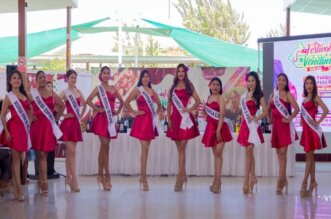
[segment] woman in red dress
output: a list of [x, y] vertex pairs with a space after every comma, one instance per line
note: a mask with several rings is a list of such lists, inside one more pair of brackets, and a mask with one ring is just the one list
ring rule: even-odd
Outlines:
[[[86, 105], [84, 97], [81, 91], [76, 87], [77, 75], [76, 71], [72, 70], [68, 70], [66, 74], [66, 78], [68, 85], [67, 90], [61, 92], [60, 96], [64, 101], [66, 106], [67, 112], [64, 116], [64, 119], [60, 125], [60, 128], [63, 134], [60, 140], [65, 142], [66, 146], [66, 176], [65, 183], [70, 187], [71, 191], [78, 192], [80, 191], [78, 184], [76, 175], [75, 160], [75, 154], [77, 142], [82, 142], [82, 135], [80, 123], [80, 120], [85, 113]], [[74, 99], [70, 102], [68, 96]], [[81, 113], [80, 111], [80, 107], [83, 107]], [[76, 110], [72, 107], [76, 106]]]
[[[114, 86], [107, 84], [111, 78], [109, 66], [103, 66], [99, 74], [99, 79], [102, 84], [95, 88], [94, 89], [87, 99], [86, 102], [91, 108], [97, 112], [97, 113], [92, 122], [90, 130], [96, 135], [98, 135], [101, 143], [98, 158], [98, 173], [97, 182], [103, 185], [104, 190], [110, 191], [112, 187], [111, 183], [109, 165], [109, 145], [111, 139], [117, 139], [117, 134], [115, 130], [111, 137], [109, 129], [109, 125], [110, 126], [108, 118], [106, 113], [106, 109], [102, 100], [102, 96], [99, 94], [99, 90], [104, 90], [106, 94], [105, 94], [110, 106], [112, 115], [112, 122], [111, 124], [116, 123], [115, 116], [119, 114], [123, 106], [123, 102], [122, 98]], [[100, 101], [101, 107], [97, 107], [92, 101], [96, 95]], [[118, 110], [115, 113], [115, 100], [118, 99], [120, 103]]]
[[[146, 174], [147, 164], [148, 152], [151, 141], [154, 138], [159, 135], [155, 126], [156, 118], [158, 121], [157, 115], [160, 115], [162, 118], [162, 108], [160, 100], [157, 93], [152, 89], [150, 80], [151, 80], [148, 70], [142, 70], [139, 78], [137, 86], [129, 95], [125, 102], [125, 107], [130, 110], [135, 117], [132, 127], [130, 135], [135, 138], [139, 139], [141, 146], [141, 175], [139, 180], [143, 187], [143, 191], [148, 191], [149, 189], [147, 178], [147, 172]], [[150, 104], [157, 105], [157, 111], [153, 107], [152, 112], [149, 104], [146, 100], [145, 95], [149, 95], [151, 102]], [[137, 111], [133, 110], [130, 104], [130, 102], [135, 99], [136, 100], [138, 109]]]
[[[25, 126], [20, 115], [12, 104], [9, 95], [12, 95], [16, 97], [23, 108], [26, 116], [28, 117], [31, 112], [30, 104], [30, 100], [25, 89], [24, 89], [22, 76], [19, 71], [14, 71], [10, 73], [7, 82], [7, 92], [11, 94], [7, 94], [4, 100], [1, 111], [1, 119], [3, 126], [3, 130], [0, 136], [0, 144], [10, 147], [12, 156], [12, 163], [11, 161], [12, 170], [11, 191], [19, 202], [24, 200], [23, 192], [21, 188], [20, 165], [22, 153], [27, 152], [28, 148], [28, 144], [29, 130]], [[11, 118], [6, 122], [6, 115], [9, 109], [11, 114]]]
[[[314, 189], [317, 196], [317, 183], [315, 177], [315, 168], [314, 151], [322, 149], [327, 147], [325, 139], [321, 129], [318, 127], [327, 115], [329, 111], [328, 108], [318, 95], [317, 88], [316, 79], [312, 76], [307, 76], [304, 83], [304, 96], [305, 98], [302, 104], [301, 117], [301, 121], [303, 129], [301, 137], [300, 143], [303, 147], [306, 154], [306, 165], [305, 174], [300, 192], [301, 196], [311, 196]], [[321, 117], [316, 121], [316, 114], [318, 113], [318, 109], [319, 105], [322, 108], [323, 112]], [[304, 113], [304, 109], [309, 115], [307, 120], [303, 117]], [[307, 182], [310, 175], [310, 183], [308, 191], [307, 189]]]
[[[291, 126], [292, 119], [296, 116], [299, 111], [298, 105], [289, 90], [288, 83], [288, 79], [285, 73], [280, 73], [277, 78], [277, 89], [276, 93], [271, 94], [269, 101], [269, 123], [273, 124], [271, 136], [271, 144], [273, 148], [276, 148], [278, 157], [279, 167], [279, 178], [277, 183], [276, 194], [282, 194], [282, 190], [285, 188], [287, 194], [288, 183], [286, 177], [286, 169], [287, 151], [287, 147], [299, 138], [296, 136], [295, 131]], [[279, 97], [279, 104], [284, 107], [285, 111], [288, 111], [288, 115], [287, 119], [277, 108], [275, 104], [274, 97], [277, 94]], [[295, 107], [293, 113], [291, 113], [291, 107]]]
[[[187, 182], [187, 177], [185, 167], [185, 151], [188, 140], [196, 137], [199, 135], [199, 131], [193, 116], [191, 112], [197, 108], [200, 103], [200, 99], [187, 75], [188, 69], [184, 64], [179, 64], [176, 69], [176, 73], [173, 84], [170, 90], [168, 97], [167, 111], [168, 121], [168, 130], [166, 136], [170, 138], [175, 141], [178, 150], [179, 156], [178, 155], [179, 160], [178, 173], [176, 182], [175, 187], [175, 191], [182, 191], [183, 184]], [[187, 106], [189, 101], [192, 96], [196, 102], [189, 109]]]
[[[245, 117], [245, 109], [241, 106], [243, 114], [241, 121], [241, 125], [237, 141], [239, 144], [246, 148], [246, 168], [243, 189], [243, 194], [249, 194], [253, 192], [254, 185], [258, 186], [257, 185], [257, 179], [255, 173], [255, 169], [254, 146], [264, 143], [261, 127], [259, 126], [258, 121], [265, 117], [266, 117], [268, 111], [263, 92], [261, 86], [260, 80], [256, 72], [252, 71], [246, 75], [247, 88], [248, 90], [242, 97], [241, 104], [245, 104], [247, 116]], [[261, 108], [259, 107], [262, 106], [262, 111], [263, 111], [260, 115], [256, 116], [257, 111]]]
[[[223, 150], [225, 143], [232, 140], [232, 135], [229, 128], [228, 123], [224, 122], [225, 102], [222, 96], [222, 82], [217, 76], [210, 81], [210, 95], [207, 100], [205, 108], [205, 112], [207, 113], [207, 125], [202, 139], [202, 143], [207, 147], [211, 147], [212, 148], [215, 159], [214, 167], [215, 169], [214, 179], [212, 185], [210, 186], [210, 190], [215, 193], [219, 193], [221, 189], [221, 183], [222, 161], [222, 156]], [[214, 115], [208, 110], [213, 110], [214, 113], [219, 113], [219, 116], [211, 116]]]
[[[56, 126], [52, 124], [48, 117], [45, 116], [44, 111], [41, 110], [36, 102], [35, 96], [33, 98], [32, 105], [33, 111], [33, 115], [32, 119], [30, 137], [31, 135], [32, 148], [37, 151], [38, 164], [39, 168], [39, 178], [38, 185], [42, 196], [48, 196], [47, 170], [47, 159], [48, 153], [55, 150], [57, 144], [57, 140], [54, 133], [53, 128]], [[33, 93], [39, 94], [43, 102], [48, 108], [53, 116], [55, 109], [59, 109], [54, 118], [57, 123], [62, 114], [64, 109], [64, 104], [61, 99], [56, 93], [52, 91], [47, 88], [47, 80], [45, 72], [39, 70], [36, 75], [36, 80], [38, 87], [36, 90], [31, 89], [31, 93], [33, 97]]]

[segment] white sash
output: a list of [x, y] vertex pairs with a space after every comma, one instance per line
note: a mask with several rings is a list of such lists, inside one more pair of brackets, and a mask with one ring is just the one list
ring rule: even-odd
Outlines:
[[246, 91], [241, 98], [240, 102], [244, 118], [249, 129], [249, 136], [248, 141], [249, 143], [253, 143], [256, 147], [256, 145], [260, 145], [262, 143], [258, 134], [257, 130], [259, 126], [259, 124], [258, 123], [253, 121], [249, 122], [248, 122], [251, 116], [251, 115], [248, 108], [246, 104], [247, 91]]
[[109, 102], [106, 92], [103, 86], [101, 85], [98, 86], [98, 91], [104, 108], [107, 116], [108, 124], [108, 131], [110, 135], [110, 137], [115, 137], [116, 135], [116, 126], [115, 128], [116, 122], [116, 118], [113, 118], [112, 113], [112, 109]]
[[181, 101], [174, 91], [173, 90], [172, 97], [172, 101], [174, 105], [179, 112], [182, 118], [180, 126], [180, 128], [186, 130], [186, 129], [190, 129], [193, 125], [193, 123], [190, 117], [190, 114], [186, 112], [183, 112], [184, 107]]
[[60, 139], [63, 134], [62, 132], [56, 123], [53, 113], [46, 104], [43, 100], [39, 93], [37, 89], [31, 89], [31, 93], [33, 97], [36, 104], [40, 110], [45, 116], [48, 119], [52, 126], [53, 133], [57, 140]]
[[322, 130], [320, 126], [318, 125], [314, 125], [310, 123], [310, 120], [314, 120], [313, 119], [307, 111], [303, 105], [301, 107], [301, 114], [305, 121], [314, 132], [318, 135], [321, 142], [321, 146], [322, 144]]
[[[280, 100], [279, 96], [279, 92], [280, 91], [276, 90], [274, 92], [274, 99], [273, 97], [274, 104], [277, 109], [282, 115], [283, 117], [288, 118], [290, 117], [290, 115], [287, 108], [286, 108]], [[296, 133], [295, 128], [293, 122], [291, 121], [289, 125], [290, 125], [290, 130], [291, 140], [293, 144], [295, 140], [295, 138]]]
[[19, 100], [15, 94], [12, 91], [7, 94], [10, 101], [13, 106], [19, 117], [23, 123], [27, 134], [28, 142], [28, 149], [30, 149], [32, 145], [31, 143], [30, 132], [30, 122], [28, 116], [25, 111]]
[[75, 114], [77, 119], [78, 119], [79, 122], [80, 120], [80, 115], [79, 106], [76, 100], [76, 99], [72, 93], [69, 89], [65, 89], [67, 90], [64, 90], [64, 92]]
[[164, 133], [162, 131], [161, 125], [159, 119], [157, 115], [157, 113], [154, 107], [154, 103], [150, 95], [144, 90], [142, 86], [141, 86], [137, 88], [139, 90], [141, 94], [144, 98], [151, 112], [153, 124], [153, 127], [157, 129], [158, 134]]
[[[208, 115], [209, 116], [213, 119], [217, 121], [219, 121], [220, 115], [221, 114], [217, 111], [213, 109], [206, 105], [205, 106], [205, 110]], [[223, 123], [227, 123], [229, 126], [229, 123], [230, 119], [226, 118], [225, 116], [223, 119]]]

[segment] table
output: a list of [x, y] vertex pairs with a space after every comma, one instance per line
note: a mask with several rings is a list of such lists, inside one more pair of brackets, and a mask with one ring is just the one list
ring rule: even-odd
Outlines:
[[[118, 139], [110, 141], [110, 168], [111, 174], [126, 174], [131, 175], [140, 174], [140, 144], [138, 140], [125, 133], [120, 133]], [[148, 158], [147, 171], [147, 175], [163, 175], [161, 174], [173, 175], [177, 173], [178, 165], [178, 155], [175, 143], [164, 135], [161, 135], [151, 142]], [[214, 158], [211, 148], [205, 148], [201, 141], [203, 134], [189, 141], [186, 150], [186, 170], [188, 175], [205, 176], [211, 176], [214, 172]], [[97, 160], [100, 144], [98, 136], [91, 133], [83, 133], [83, 142], [78, 143], [76, 153], [76, 166], [78, 175], [95, 175], [98, 171], [98, 164]], [[271, 134], [264, 134], [265, 143], [254, 148], [256, 176], [278, 176], [278, 162], [276, 150], [271, 148], [270, 143]], [[237, 134], [233, 133], [234, 140], [226, 144], [223, 153], [223, 162], [222, 175], [231, 176], [244, 176], [245, 170], [245, 148], [241, 146], [237, 143]], [[295, 148], [292, 144], [288, 149], [287, 160], [287, 176], [295, 176]]]

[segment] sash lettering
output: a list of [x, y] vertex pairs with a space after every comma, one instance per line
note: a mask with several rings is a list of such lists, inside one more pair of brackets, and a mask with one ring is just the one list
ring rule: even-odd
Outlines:
[[180, 126], [180, 128], [186, 130], [186, 129], [190, 129], [193, 125], [193, 123], [190, 117], [190, 114], [186, 112], [183, 112], [184, 107], [181, 101], [174, 91], [173, 90], [172, 97], [172, 101], [174, 105], [179, 112], [182, 118]]
[[312, 121], [313, 119], [307, 111], [303, 105], [301, 107], [301, 113], [302, 117], [309, 126], [319, 137], [321, 144], [322, 146], [322, 130], [320, 126], [318, 125], [314, 125], [310, 123], [311, 119]]
[[76, 100], [76, 99], [72, 93], [69, 89], [66, 89], [64, 92], [74, 112], [76, 117], [78, 120], [79, 122], [80, 118], [80, 115], [79, 106]]
[[260, 145], [261, 143], [261, 141], [257, 131], [259, 125], [257, 122], [251, 121], [249, 122], [251, 115], [247, 106], [246, 102], [247, 92], [245, 92], [241, 98], [241, 100], [240, 101], [244, 119], [249, 129], [249, 136], [248, 141], [249, 143], [253, 143], [255, 145]]
[[103, 105], [107, 116], [108, 124], [108, 131], [110, 135], [110, 137], [115, 137], [116, 135], [116, 129], [115, 125], [116, 123], [116, 119], [113, 118], [112, 113], [112, 109], [109, 102], [106, 92], [103, 86], [101, 85], [99, 86], [98, 87], [98, 91]]
[[18, 115], [24, 125], [27, 134], [28, 142], [28, 149], [30, 149], [32, 145], [31, 143], [30, 134], [30, 122], [28, 116], [25, 111], [19, 100], [15, 94], [12, 91], [8, 93], [8, 96], [10, 101]]
[[[287, 109], [280, 100], [279, 95], [279, 91], [277, 90], [275, 91], [274, 92], [274, 99], [273, 97], [274, 104], [277, 110], [281, 113], [283, 117], [288, 118], [290, 117], [290, 115]], [[294, 143], [296, 134], [295, 128], [293, 122], [291, 121], [289, 125], [290, 125], [290, 131], [291, 139], [292, 143]]]
[[153, 127], [157, 129], [157, 131], [159, 134], [163, 133], [162, 130], [160, 122], [158, 118], [157, 113], [154, 106], [154, 103], [151, 96], [144, 90], [142, 86], [138, 87], [138, 91], [139, 90], [141, 94], [144, 98], [151, 112], [153, 124]]
[[32, 88], [31, 93], [36, 104], [40, 110], [45, 116], [48, 119], [52, 126], [53, 134], [55, 135], [56, 139], [60, 139], [60, 138], [63, 134], [62, 132], [56, 123], [53, 113], [46, 104], [43, 100], [39, 93], [37, 89], [33, 89]]

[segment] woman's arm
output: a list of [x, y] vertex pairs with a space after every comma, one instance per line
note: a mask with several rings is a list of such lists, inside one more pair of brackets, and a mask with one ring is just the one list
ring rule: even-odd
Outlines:
[[82, 107], [83, 107], [81, 113], [80, 117], [83, 118], [85, 114], [87, 105], [83, 94], [82, 93], [78, 88], [77, 90], [80, 94], [80, 99]]
[[58, 122], [63, 113], [65, 108], [65, 106], [61, 98], [54, 92], [53, 92], [55, 103], [56, 107], [57, 105], [58, 111], [55, 117], [56, 122], [57, 120]]
[[322, 108], [323, 112], [321, 117], [317, 122], [316, 120], [317, 124], [320, 124], [322, 122], [329, 112], [329, 109], [328, 108], [319, 96], [317, 95], [315, 98], [314, 103], [315, 101], [318, 105], [319, 106]]

